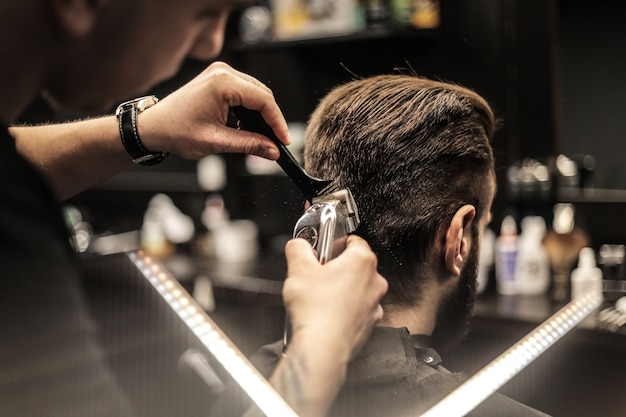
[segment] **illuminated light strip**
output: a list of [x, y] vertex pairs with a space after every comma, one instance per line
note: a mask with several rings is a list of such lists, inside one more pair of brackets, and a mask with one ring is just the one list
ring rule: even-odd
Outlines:
[[142, 273], [167, 303], [223, 367], [241, 387], [258, 407], [266, 416], [297, 417], [297, 415], [284, 400], [227, 337], [216, 324], [204, 311], [171, 274], [158, 262], [146, 255], [141, 251], [127, 253], [130, 259]]
[[464, 416], [472, 410], [519, 372], [586, 317], [602, 303], [602, 294], [590, 292], [582, 295], [569, 303], [545, 321], [538, 327], [499, 356], [422, 415], [422, 417], [447, 417]]

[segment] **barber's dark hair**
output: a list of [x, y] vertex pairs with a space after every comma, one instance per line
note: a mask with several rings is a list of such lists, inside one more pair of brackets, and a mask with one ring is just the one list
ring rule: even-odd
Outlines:
[[495, 127], [493, 112], [485, 100], [473, 91], [457, 85], [435, 81], [413, 75], [395, 74], [358, 79], [337, 87], [324, 97], [310, 117], [305, 138], [305, 168], [311, 174], [320, 178], [331, 178], [352, 191], [365, 227], [358, 231], [377, 252], [380, 270], [390, 283], [384, 304], [410, 305], [420, 300], [420, 270], [442, 224], [449, 223], [455, 212], [464, 204], [475, 205], [477, 220], [487, 209], [487, 186], [494, 169], [494, 159], [490, 143]]

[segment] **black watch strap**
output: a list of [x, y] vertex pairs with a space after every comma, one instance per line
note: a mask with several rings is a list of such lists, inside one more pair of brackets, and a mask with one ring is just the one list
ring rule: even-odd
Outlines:
[[137, 119], [138, 113], [154, 105], [159, 100], [154, 96], [146, 96], [122, 103], [117, 107], [116, 114], [118, 120], [121, 140], [124, 147], [135, 163], [148, 166], [158, 164], [168, 156], [168, 152], [152, 152], [147, 150], [141, 141], [138, 130]]

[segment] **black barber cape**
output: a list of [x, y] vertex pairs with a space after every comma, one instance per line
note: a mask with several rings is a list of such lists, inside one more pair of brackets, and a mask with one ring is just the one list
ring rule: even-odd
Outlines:
[[114, 380], [105, 364], [95, 336], [95, 329], [83, 300], [79, 282], [79, 275], [60, 208], [49, 186], [40, 174], [16, 152], [14, 139], [9, 135], [7, 127], [0, 125], [0, 415], [25, 417], [62, 416], [111, 416], [120, 417], [130, 415], [125, 401], [114, 384]]
[[[357, 356], [349, 365], [345, 384], [338, 396], [330, 412], [328, 417], [389, 417], [418, 416], [440, 400], [462, 382], [461, 378], [453, 374], [443, 367], [438, 353], [425, 342], [428, 338], [421, 336], [410, 336], [406, 328], [376, 327], [369, 340]], [[476, 417], [526, 417], [547, 415], [524, 405], [500, 394], [495, 393], [468, 415]], [[251, 359], [260, 372], [268, 378], [280, 359], [282, 351], [282, 341], [262, 347]], [[231, 392], [223, 397], [212, 411], [211, 416], [233, 416], [241, 415], [248, 403], [244, 394], [231, 387]]]

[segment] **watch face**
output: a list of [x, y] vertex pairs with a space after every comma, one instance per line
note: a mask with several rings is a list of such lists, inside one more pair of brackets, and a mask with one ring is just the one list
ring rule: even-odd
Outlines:
[[136, 107], [139, 112], [143, 111], [157, 103], [158, 99], [154, 96], [146, 96], [148, 97], [144, 97], [137, 99], [136, 103]]
[[122, 112], [129, 109], [136, 108], [140, 112], [152, 106], [158, 102], [158, 98], [155, 96], [146, 96], [127, 101], [120, 104], [117, 108], [115, 114], [118, 115]]

